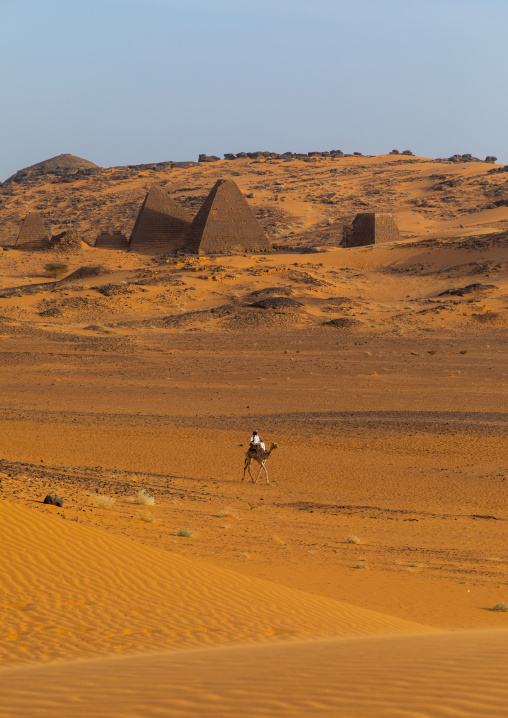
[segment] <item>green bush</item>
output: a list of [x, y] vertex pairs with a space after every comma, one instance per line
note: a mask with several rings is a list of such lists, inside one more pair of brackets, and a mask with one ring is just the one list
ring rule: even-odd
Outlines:
[[66, 273], [69, 269], [69, 265], [62, 263], [53, 262], [51, 263], [44, 264], [44, 268], [49, 275], [55, 278], [57, 278], [62, 275]]

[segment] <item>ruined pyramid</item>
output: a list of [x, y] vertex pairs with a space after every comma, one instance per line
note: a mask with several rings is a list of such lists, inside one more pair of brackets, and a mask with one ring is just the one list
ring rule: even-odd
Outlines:
[[49, 240], [48, 232], [45, 228], [43, 221], [39, 213], [33, 212], [29, 212], [26, 216], [14, 246], [21, 248], [35, 248], [42, 245]]
[[237, 185], [231, 180], [222, 179], [217, 181], [195, 218], [190, 228], [185, 247], [187, 251], [198, 254], [217, 253], [231, 251], [263, 251], [270, 248], [270, 244], [247, 202]]
[[105, 249], [119, 249], [126, 250], [129, 246], [129, 242], [126, 236], [121, 231], [103, 232], [99, 233], [93, 247]]
[[389, 213], [368, 212], [357, 214], [351, 225], [344, 225], [343, 230], [343, 238], [341, 247], [354, 247], [396, 241], [400, 240], [400, 234], [393, 215]]
[[130, 240], [130, 248], [136, 251], [149, 251], [155, 253], [169, 252], [184, 247], [185, 237], [191, 225], [192, 218], [184, 208], [169, 197], [167, 193], [160, 187], [152, 186], [147, 194], [136, 219]]

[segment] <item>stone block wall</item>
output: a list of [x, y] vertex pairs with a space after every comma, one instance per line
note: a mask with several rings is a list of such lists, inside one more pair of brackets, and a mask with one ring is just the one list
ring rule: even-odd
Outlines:
[[399, 231], [392, 214], [386, 213], [358, 213], [351, 225], [345, 225], [343, 229], [343, 236], [342, 247], [354, 247], [370, 245], [379, 243], [396, 241], [400, 239]]

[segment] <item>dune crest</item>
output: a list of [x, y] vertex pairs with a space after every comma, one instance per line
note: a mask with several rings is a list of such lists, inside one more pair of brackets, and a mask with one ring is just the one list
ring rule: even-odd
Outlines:
[[1, 502], [0, 526], [3, 554], [0, 582], [3, 606], [0, 649], [1, 663], [56, 659], [177, 647], [279, 640], [283, 638], [323, 637], [391, 633], [427, 632], [431, 629], [329, 599], [321, 598], [183, 558], [164, 551], [144, 546], [54, 517], [43, 516], [8, 502]]
[[156, 717], [161, 715], [233, 718], [240, 716], [346, 716], [350, 718], [374, 718], [398, 716], [402, 718], [495, 717], [506, 716], [508, 685], [505, 678], [508, 667], [507, 632], [482, 631], [465, 633], [341, 639], [184, 651], [14, 668], [0, 671], [0, 686], [8, 713], [0, 711], [0, 716], [23, 718], [28, 714], [43, 718], [64, 718], [72, 705], [72, 715], [77, 718], [93, 715], [102, 718]]

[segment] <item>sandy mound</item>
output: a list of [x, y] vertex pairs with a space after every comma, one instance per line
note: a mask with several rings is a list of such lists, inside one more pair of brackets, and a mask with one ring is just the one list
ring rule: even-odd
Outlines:
[[418, 636], [328, 640], [298, 643], [177, 652], [76, 662], [70, 664], [22, 667], [0, 671], [0, 683], [4, 708], [0, 708], [0, 716], [50, 718], [91, 716], [104, 717], [208, 716], [224, 718], [241, 716], [345, 716], [349, 718], [412, 717], [431, 718], [486, 716], [498, 718], [506, 714], [508, 695], [506, 672], [508, 668], [507, 631]]
[[61, 154], [59, 155], [19, 170], [13, 177], [25, 177], [35, 175], [44, 175], [50, 173], [62, 171], [65, 172], [73, 172], [87, 169], [98, 168], [98, 166], [91, 161], [69, 154]]
[[508, 311], [502, 311], [498, 312], [491, 311], [483, 313], [477, 316], [477, 319], [481, 324], [495, 326], [504, 326], [508, 325]]
[[268, 641], [291, 637], [297, 638], [427, 631], [425, 627], [331, 600], [320, 598], [202, 564], [68, 522], [57, 516], [45, 516], [7, 502], [1, 502], [0, 531], [2, 538], [2, 563], [0, 571], [0, 588], [3, 598], [0, 651], [1, 662], [39, 660], [186, 646], [239, 642]]

